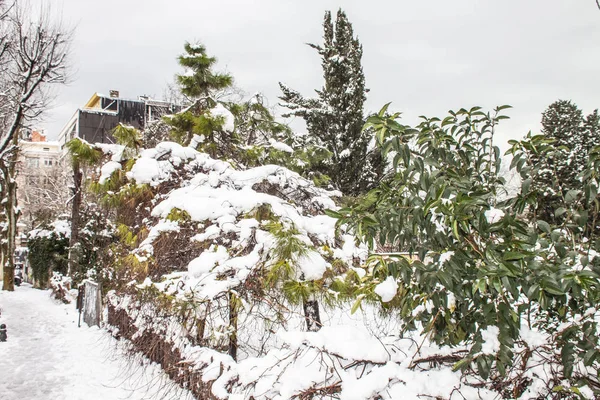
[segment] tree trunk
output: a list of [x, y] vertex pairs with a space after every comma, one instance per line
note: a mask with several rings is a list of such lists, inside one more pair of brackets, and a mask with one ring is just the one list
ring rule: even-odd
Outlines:
[[303, 306], [306, 323], [307, 327], [307, 331], [311, 332], [315, 332], [319, 330], [322, 326], [320, 316], [319, 305], [318, 301], [311, 296], [303, 302]]
[[238, 299], [235, 294], [230, 292], [229, 295], [229, 330], [230, 328], [229, 343], [228, 354], [235, 360], [237, 360], [237, 353], [238, 345], [237, 341], [238, 315]]
[[3, 225], [0, 237], [1, 241], [0, 248], [0, 261], [3, 267], [3, 290], [14, 291], [14, 273], [15, 267], [14, 262], [15, 244], [15, 240], [17, 233], [17, 222], [19, 214], [17, 203], [16, 163], [17, 155], [17, 145], [18, 136], [13, 139], [14, 150], [5, 153], [6, 159], [0, 159], [1, 188], [0, 193], [2, 201]]
[[79, 257], [80, 251], [76, 247], [79, 241], [80, 210], [82, 198], [82, 180], [83, 176], [79, 160], [73, 159], [73, 178], [74, 190], [72, 202], [71, 217], [71, 233], [69, 246], [68, 263], [68, 268], [67, 275], [72, 276], [79, 262]]

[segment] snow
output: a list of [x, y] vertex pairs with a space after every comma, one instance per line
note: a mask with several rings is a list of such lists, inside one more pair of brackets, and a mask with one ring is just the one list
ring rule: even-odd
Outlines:
[[439, 260], [439, 264], [442, 265], [446, 262], [450, 260], [454, 254], [454, 252], [453, 251], [449, 251], [441, 254]]
[[548, 341], [548, 335], [538, 331], [538, 330], [531, 329], [524, 325], [520, 330], [520, 335], [523, 340], [531, 349], [541, 346], [545, 345]]
[[51, 230], [43, 229], [35, 229], [29, 232], [28, 235], [30, 238], [39, 237], [45, 237], [47, 238], [54, 234], [58, 236], [63, 236], [69, 239], [71, 232], [70, 225], [68, 221], [64, 220], [56, 220], [49, 224], [52, 229]]
[[217, 265], [226, 261], [229, 257], [228, 253], [226, 248], [222, 246], [213, 246], [208, 250], [203, 252], [201, 255], [190, 262], [188, 268], [192, 276], [200, 277], [209, 272]]
[[172, 165], [165, 161], [159, 161], [153, 158], [147, 157], [143, 157], [137, 160], [131, 171], [127, 173], [127, 176], [135, 180], [139, 184], [150, 184], [154, 186], [168, 178], [173, 170]]
[[111, 176], [114, 172], [121, 169], [121, 165], [119, 162], [113, 161], [109, 161], [101, 167], [101, 175], [99, 179], [99, 184], [104, 184]]
[[314, 251], [310, 251], [308, 254], [302, 257], [298, 261], [298, 265], [299, 269], [303, 272], [305, 280], [316, 280], [321, 278], [325, 272], [329, 264], [325, 260], [321, 255]]
[[139, 253], [143, 254], [142, 257], [153, 254], [153, 248], [152, 243], [159, 237], [162, 232], [175, 232], [179, 231], [179, 226], [176, 221], [160, 221], [157, 225], [153, 226], [148, 235], [146, 239], [141, 243], [138, 249]]
[[[138, 400], [154, 398], [192, 399], [191, 394], [177, 387], [157, 366], [139, 358], [134, 366], [122, 355], [125, 348], [105, 331], [95, 327], [90, 328], [82, 323], [81, 329], [77, 327], [78, 314], [73, 305], [60, 304], [51, 299], [49, 292], [33, 289], [26, 283], [12, 292], [0, 291], [0, 322], [7, 325], [8, 341], [0, 344], [0, 368], [2, 375], [0, 382], [0, 397], [4, 400], [35, 400], [39, 399], [90, 400], [120, 399]], [[144, 362], [148, 368], [141, 368], [139, 362]]]
[[235, 121], [233, 114], [228, 110], [220, 103], [218, 103], [214, 108], [210, 110], [210, 114], [214, 117], [221, 117], [224, 119], [224, 123], [223, 127], [224, 131], [233, 132], [235, 128], [234, 120]]
[[486, 210], [484, 214], [489, 224], [493, 224], [498, 222], [504, 217], [505, 213], [501, 210], [494, 208], [490, 208], [492, 209]]
[[396, 280], [392, 276], [388, 276], [385, 281], [379, 284], [375, 287], [374, 292], [381, 297], [382, 302], [388, 302], [392, 300], [395, 296], [397, 292], [397, 284]]
[[343, 244], [341, 249], [337, 248], [333, 250], [334, 257], [338, 258], [347, 263], [352, 264], [353, 259], [357, 258], [364, 261], [368, 255], [368, 249], [364, 243], [356, 247], [354, 236], [346, 234], [342, 236]]
[[98, 148], [105, 154], [111, 155], [111, 160], [116, 162], [120, 162], [124, 160], [125, 146], [116, 144], [96, 143], [93, 145]]
[[384, 345], [365, 328], [361, 327], [342, 325], [336, 326], [325, 326], [318, 332], [283, 332], [279, 334], [285, 342], [293, 348], [299, 348], [306, 343], [313, 347], [321, 349], [337, 355], [343, 355], [346, 359], [354, 361], [361, 360], [371, 360], [375, 362], [384, 363], [390, 360], [390, 356]]
[[294, 152], [293, 148], [286, 144], [281, 142], [275, 141], [272, 137], [269, 141], [270, 145], [277, 150], [290, 153], [294, 153]]
[[191, 240], [201, 242], [208, 240], [217, 238], [221, 234], [221, 230], [218, 225], [212, 225], [208, 227], [207, 227], [204, 232], [196, 235], [191, 238]]
[[[461, 371], [452, 371], [451, 363], [410, 365], [417, 359], [451, 354], [461, 358], [468, 350], [466, 343], [452, 348], [438, 346], [423, 335], [423, 325], [417, 325], [417, 331], [400, 336], [401, 324], [398, 319], [379, 313], [372, 319], [361, 318], [361, 313], [355, 313], [355, 319], [348, 318], [352, 302], [332, 306], [319, 299], [323, 328], [318, 332], [304, 332], [306, 324], [301, 303], [293, 304], [265, 299], [250, 300], [243, 291], [253, 286], [256, 273], [263, 273], [273, 266], [276, 242], [271, 223], [295, 229], [294, 237], [306, 245], [305, 251], [292, 256], [290, 280], [315, 281], [325, 277], [319, 284], [331, 285], [331, 263], [345, 262], [351, 275], [356, 273], [370, 290], [372, 282], [377, 283], [374, 290], [384, 304], [390, 302], [398, 295], [398, 283], [392, 275], [375, 282], [369, 266], [359, 266], [369, 252], [365, 245], [357, 242], [344, 225], [336, 227], [336, 220], [322, 213], [324, 208], [337, 209], [333, 199], [336, 193], [317, 188], [309, 181], [283, 167], [274, 165], [238, 170], [234, 164], [212, 158], [191, 148], [165, 142], [152, 149], [142, 150], [128, 176], [136, 181], [157, 185], [168, 181], [167, 189], [155, 196], [144, 224], [149, 231], [148, 237], [134, 252], [151, 251], [153, 242], [163, 231], [177, 231], [179, 223], [167, 220], [173, 209], [184, 211], [191, 217], [181, 235], [188, 235], [199, 251], [183, 271], [161, 276], [156, 283], [149, 279], [133, 288], [154, 287], [175, 300], [192, 301], [196, 304], [195, 312], [208, 322], [204, 338], [208, 343], [205, 348], [190, 339], [196, 332], [167, 311], [160, 315], [151, 303], [138, 303], [135, 294], [113, 294], [114, 304], [128, 313], [139, 333], [150, 331], [162, 336], [179, 350], [191, 369], [201, 371], [203, 381], [210, 382], [211, 394], [219, 398], [287, 399], [297, 397], [311, 387], [337, 387], [340, 399], [385, 399], [430, 397], [456, 398], [451, 389], [458, 387], [465, 398], [495, 398], [497, 394], [465, 384]], [[222, 351], [231, 329], [225, 312], [231, 299], [230, 294], [238, 295], [240, 301], [238, 335], [239, 352], [237, 362]], [[480, 354], [496, 354], [500, 347], [498, 327], [491, 326], [479, 331], [484, 343]], [[447, 309], [440, 308], [444, 317], [451, 319], [462, 294], [440, 286], [440, 293], [447, 302]], [[535, 331], [522, 330], [522, 339], [531, 347], [547, 345], [549, 339]], [[430, 298], [423, 297], [411, 315], [416, 316], [425, 311], [432, 313], [437, 305]], [[484, 214], [490, 224], [498, 223], [505, 216], [502, 210], [492, 208]], [[452, 251], [442, 251], [438, 258], [438, 267], [443, 269], [454, 256]], [[364, 300], [361, 312], [370, 307], [379, 311], [381, 306], [370, 294]], [[434, 212], [432, 218], [443, 224], [443, 215]], [[268, 206], [268, 216], [264, 219], [262, 206]], [[276, 282], [277, 288], [288, 282]], [[327, 318], [328, 313], [340, 319]], [[283, 322], [271, 323], [281, 317]]]
[[481, 331], [483, 341], [481, 353], [485, 354], [495, 355], [500, 349], [500, 343], [498, 339], [499, 332], [499, 328], [495, 326], [488, 326], [486, 329]]
[[173, 142], [160, 142], [156, 147], [156, 153], [162, 155], [169, 154], [171, 155], [171, 159], [177, 162], [180, 160], [186, 160], [194, 158], [199, 153], [194, 149], [190, 147], [184, 147], [177, 143]]

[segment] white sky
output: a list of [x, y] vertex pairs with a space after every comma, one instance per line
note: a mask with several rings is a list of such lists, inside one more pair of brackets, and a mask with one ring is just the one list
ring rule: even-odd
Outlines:
[[169, 0], [60, 0], [51, 2], [55, 8], [62, 6], [65, 21], [76, 26], [73, 60], [75, 74], [73, 83], [59, 90], [55, 106], [41, 125], [53, 139], [74, 112], [95, 92], [107, 93], [111, 89], [118, 89], [124, 98], [147, 94], [160, 98], [166, 86], [180, 70], [176, 61], [185, 41], [199, 40], [207, 46], [209, 54], [219, 58], [218, 69], [230, 72], [239, 87], [249, 94], [261, 91], [273, 106], [278, 102], [278, 81], [284, 82], [307, 96], [323, 84], [319, 55], [303, 43], [321, 41], [323, 12], [328, 9], [334, 12], [341, 6], [347, 13], [364, 47], [363, 63], [369, 94], [366, 111], [375, 111], [391, 100], [391, 110], [404, 112], [404, 123], [416, 123], [418, 115], [441, 116], [449, 109], [478, 105], [488, 108], [503, 104], [513, 105], [510, 121], [502, 123], [500, 133], [505, 137], [521, 138], [529, 129], [538, 130], [541, 111], [557, 99], [573, 99], [587, 114], [600, 105], [600, 79], [600, 11], [593, 0], [420, 0], [355, 1], [305, 0]]

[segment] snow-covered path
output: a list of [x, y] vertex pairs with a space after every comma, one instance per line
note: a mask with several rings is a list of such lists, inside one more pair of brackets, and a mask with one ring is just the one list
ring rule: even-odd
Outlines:
[[0, 344], [0, 399], [7, 400], [96, 400], [184, 399], [190, 397], [174, 386], [154, 364], [145, 368], [133, 367], [123, 356], [118, 343], [104, 331], [95, 327], [89, 328], [83, 322], [81, 328], [77, 327], [78, 314], [73, 305], [62, 305], [49, 298], [49, 292], [33, 289], [29, 286], [22, 286], [11, 292], [0, 291], [0, 322], [7, 325], [8, 341]]

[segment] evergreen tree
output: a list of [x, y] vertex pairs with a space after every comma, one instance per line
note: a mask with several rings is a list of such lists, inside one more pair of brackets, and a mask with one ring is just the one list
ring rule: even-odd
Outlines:
[[532, 159], [540, 165], [540, 172], [533, 182], [533, 187], [539, 191], [539, 197], [536, 212], [539, 217], [549, 221], [554, 220], [555, 216], [552, 211], [556, 209], [555, 205], [568, 191], [580, 189], [581, 182], [578, 176], [585, 167], [592, 147], [600, 138], [600, 123], [597, 110], [585, 118], [578, 106], [570, 101], [558, 100], [552, 104], [543, 112], [541, 122], [543, 135], [548, 139], [554, 140], [554, 150], [544, 155], [531, 154]]
[[307, 143], [324, 147], [331, 153], [331, 158], [314, 167], [316, 171], [329, 176], [338, 188], [346, 194], [357, 194], [366, 190], [377, 173], [373, 177], [372, 172], [381, 168], [381, 162], [376, 160], [373, 166], [368, 156], [369, 132], [361, 130], [364, 124], [363, 108], [366, 98], [365, 79], [361, 63], [362, 55], [362, 45], [354, 35], [352, 26], [344, 12], [340, 8], [334, 26], [330, 11], [325, 13], [324, 24], [323, 45], [309, 44], [318, 52], [322, 59], [323, 76], [325, 81], [322, 90], [317, 90], [318, 98], [305, 98], [299, 93], [280, 83], [282, 106], [290, 110], [286, 116], [300, 116], [305, 120], [308, 132]]
[[188, 72], [181, 75], [175, 75], [182, 93], [190, 98], [195, 99], [202, 97], [209, 97], [212, 92], [230, 87], [234, 81], [231, 75], [218, 73], [211, 70], [217, 61], [216, 57], [209, 57], [206, 52], [206, 47], [200, 44], [191, 44], [187, 42], [184, 44], [185, 54], [179, 55], [178, 60], [180, 65], [188, 69]]
[[189, 145], [194, 134], [202, 136], [206, 139], [202, 150], [208, 152], [212, 156], [221, 155], [228, 151], [223, 149], [229, 146], [235, 138], [232, 132], [228, 132], [224, 125], [226, 121], [224, 115], [230, 112], [214, 99], [215, 92], [229, 88], [234, 83], [231, 75], [214, 72], [213, 68], [218, 59], [214, 57], [209, 57], [206, 52], [206, 47], [200, 44], [185, 43], [184, 48], [186, 52], [178, 57], [179, 64], [187, 70], [182, 74], [177, 74], [176, 78], [182, 94], [195, 101], [188, 109], [174, 116], [169, 116], [162, 119], [172, 128], [171, 135], [172, 139], [183, 145]]

